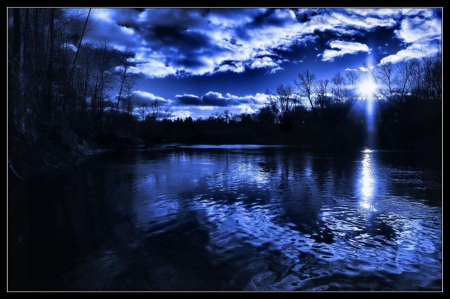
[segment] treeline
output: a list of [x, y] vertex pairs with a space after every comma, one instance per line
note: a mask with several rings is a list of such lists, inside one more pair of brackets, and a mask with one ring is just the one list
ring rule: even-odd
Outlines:
[[[64, 156], [73, 146], [75, 137], [96, 139], [110, 132], [133, 132], [137, 122], [131, 102], [132, 90], [137, 77], [129, 71], [133, 64], [130, 59], [135, 55], [128, 50], [122, 51], [114, 48], [106, 39], [96, 46], [83, 42], [84, 35], [95, 26], [91, 20], [91, 9], [70, 10], [59, 8], [8, 8], [8, 163], [23, 164], [41, 164], [55, 166], [60, 159], [53, 156]], [[51, 151], [60, 152], [51, 156]], [[118, 95], [111, 99], [110, 94]], [[72, 136], [70, 132], [78, 132]]]
[[[67, 14], [67, 10], [58, 8], [43, 9], [39, 8], [9, 8], [8, 13], [8, 123], [10, 132], [35, 132], [43, 123], [58, 124], [79, 130], [86, 130], [94, 133], [119, 130], [127, 127], [131, 132], [134, 118], [131, 97], [136, 78], [129, 70], [133, 65], [130, 59], [135, 55], [128, 50], [119, 51], [106, 40], [95, 46], [87, 43], [83, 43], [83, 37], [92, 27], [90, 20], [91, 9], [80, 9], [78, 14]], [[118, 94], [112, 99], [109, 94]]]
[[394, 64], [384, 61], [379, 56], [376, 68], [367, 68], [367, 73], [346, 72], [345, 76], [338, 72], [329, 80], [317, 80], [316, 75], [308, 70], [299, 73], [292, 84], [279, 84], [275, 91], [266, 90], [268, 104], [253, 114], [234, 114], [227, 111], [214, 113], [208, 118], [195, 120], [191, 118], [171, 120], [165, 117], [157, 121], [142, 122], [143, 133], [147, 140], [159, 142], [206, 143], [251, 143], [300, 145], [309, 148], [332, 150], [342, 150], [366, 146], [382, 149], [407, 149], [421, 151], [428, 151], [433, 155], [440, 156], [442, 144], [442, 63], [441, 51], [431, 55], [424, 55], [419, 59], [412, 59]]
[[379, 149], [402, 149], [422, 151], [429, 151], [435, 155], [440, 156], [442, 144], [442, 106], [440, 101], [419, 100], [418, 99], [394, 104], [385, 100], [380, 100], [373, 103], [373, 114], [369, 115], [367, 111], [367, 102], [358, 100], [348, 100], [344, 103], [334, 104], [323, 110], [309, 110], [303, 107], [298, 107], [289, 112], [289, 116], [277, 122], [277, 115], [267, 106], [252, 114], [232, 114], [228, 112], [216, 113], [205, 119], [201, 118], [196, 120], [189, 117], [184, 119], [166, 119], [154, 122], [141, 123], [142, 138], [147, 141], [149, 146], [161, 143], [179, 143], [196, 144], [200, 143], [215, 144], [231, 144], [235, 143], [252, 144], [284, 144], [300, 146], [306, 148], [341, 151], [355, 148], [368, 147]]
[[[121, 51], [115, 48], [106, 40], [96, 45], [83, 42], [84, 35], [95, 26], [91, 20], [91, 9], [80, 9], [77, 14], [61, 8], [8, 8], [8, 152], [10, 161], [21, 161], [23, 157], [32, 154], [47, 164], [56, 164], [46, 153], [63, 144], [61, 150], [69, 150], [74, 138], [99, 140], [111, 146], [125, 146], [124, 140], [141, 139], [149, 145], [162, 142], [205, 143], [263, 143], [292, 144], [314, 147], [341, 149], [364, 145], [370, 141], [374, 146], [385, 148], [404, 148], [425, 149], [432, 146], [441, 149], [442, 135], [442, 61], [441, 52], [394, 64], [383, 62], [380, 57], [377, 68], [369, 68], [364, 76], [357, 76], [355, 72], [337, 73], [329, 80], [317, 80], [316, 75], [308, 70], [300, 72], [291, 84], [280, 84], [275, 91], [266, 91], [268, 98], [267, 105], [254, 113], [236, 115], [229, 112], [215, 113], [205, 119], [170, 119], [170, 107], [164, 107], [157, 102], [135, 106], [132, 102], [133, 89], [137, 78], [130, 70], [134, 65], [132, 60], [134, 53], [127, 49]], [[364, 83], [374, 79], [379, 88], [377, 92], [379, 99], [373, 102], [372, 115], [367, 115], [366, 102], [359, 100], [364, 91]], [[75, 137], [67, 132], [77, 132]]]

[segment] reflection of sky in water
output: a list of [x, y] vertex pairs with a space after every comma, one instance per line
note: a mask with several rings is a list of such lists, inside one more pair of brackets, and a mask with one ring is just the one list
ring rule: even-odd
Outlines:
[[[138, 225], [147, 228], [157, 223], [166, 225], [162, 230], [183, 221], [184, 217], [196, 215], [199, 224], [209, 232], [210, 242], [208, 249], [216, 262], [232, 261], [237, 257], [236, 249], [245, 245], [259, 248], [262, 259], [274, 250], [281, 252], [283, 263], [294, 269], [286, 275], [289, 281], [298, 279], [306, 262], [302, 255], [306, 253], [313, 256], [314, 260], [325, 276], [336, 270], [352, 276], [363, 270], [396, 273], [409, 272], [439, 278], [440, 268], [440, 208], [432, 208], [421, 203], [410, 200], [415, 194], [396, 194], [398, 189], [392, 189], [391, 175], [396, 169], [376, 163], [376, 151], [364, 150], [358, 161], [350, 160], [338, 171], [319, 159], [313, 159], [312, 155], [284, 156], [279, 153], [269, 156], [250, 154], [241, 151], [217, 153], [186, 152], [174, 153], [166, 159], [146, 162], [136, 166], [137, 177], [134, 207]], [[331, 237], [327, 243], [313, 236], [319, 235], [328, 230]], [[334, 269], [331, 262], [341, 262], [347, 265], [344, 269]], [[411, 185], [410, 190], [414, 190], [415, 181], [400, 182]], [[314, 220], [308, 223], [301, 217], [309, 217]], [[356, 168], [352, 168], [353, 163], [358, 163]], [[347, 181], [354, 182], [347, 187]], [[300, 229], [303, 224], [307, 229]]]

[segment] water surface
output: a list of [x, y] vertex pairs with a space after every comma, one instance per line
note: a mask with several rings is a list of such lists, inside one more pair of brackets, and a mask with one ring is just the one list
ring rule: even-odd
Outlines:
[[293, 148], [231, 145], [217, 146], [200, 145], [169, 148], [161, 150], [112, 153], [97, 156], [75, 173], [55, 179], [37, 180], [16, 191], [12, 199], [17, 202], [9, 212], [9, 284], [11, 290], [131, 291], [369, 291], [442, 291], [442, 197], [441, 170], [424, 166], [414, 153], [364, 149], [346, 154], [313, 153]]

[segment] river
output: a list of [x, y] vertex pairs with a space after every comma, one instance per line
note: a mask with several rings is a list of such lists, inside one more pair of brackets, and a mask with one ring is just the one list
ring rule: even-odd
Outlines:
[[9, 192], [8, 208], [8, 285], [10, 291], [442, 291], [442, 168], [430, 167], [413, 152], [375, 150], [366, 148], [348, 153], [317, 153], [291, 147], [251, 145], [199, 145], [168, 147], [151, 151], [144, 150], [113, 152], [97, 155], [73, 171], [53, 177], [35, 178], [19, 185]]

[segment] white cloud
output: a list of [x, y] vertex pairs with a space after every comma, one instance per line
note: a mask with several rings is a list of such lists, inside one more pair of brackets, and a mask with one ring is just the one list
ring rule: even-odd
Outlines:
[[107, 7], [106, 9], [102, 8], [93, 8], [91, 11], [92, 16], [93, 18], [101, 20], [102, 22], [111, 23], [111, 24], [115, 23], [114, 19], [113, 18], [114, 13], [109, 9]]
[[253, 98], [258, 102], [262, 104], [267, 104], [268, 102], [268, 98], [269, 98], [267, 94], [261, 93], [257, 93]]
[[243, 73], [245, 70], [245, 68], [241, 61], [239, 63], [232, 65], [226, 64], [221, 66], [216, 70], [220, 72], [224, 72], [231, 71], [237, 73]]
[[269, 57], [261, 57], [263, 58], [258, 58], [253, 60], [250, 65], [251, 68], [257, 68], [274, 67], [278, 67], [278, 65]]
[[413, 18], [407, 19], [402, 20], [400, 29], [393, 31], [398, 38], [406, 43], [414, 43], [418, 42], [422, 44], [433, 40], [440, 39], [441, 35], [441, 22], [436, 19], [428, 20], [424, 20], [418, 16]]
[[396, 63], [400, 61], [415, 58], [420, 58], [426, 56], [432, 55], [438, 52], [440, 50], [436, 47], [430, 47], [426, 45], [415, 44], [403, 50], [401, 50], [395, 54], [384, 57], [380, 62], [380, 64], [388, 63], [388, 62], [392, 63]]
[[238, 108], [240, 108], [240, 113], [252, 114], [256, 112], [251, 106], [244, 104], [243, 105], [239, 105]]
[[156, 96], [153, 94], [145, 91], [137, 90], [133, 92], [132, 99], [133, 104], [137, 105], [142, 104], [149, 104], [155, 101], [156, 100], [162, 105], [170, 105], [172, 102], [172, 100], [167, 100], [161, 97]]
[[334, 58], [342, 56], [348, 54], [354, 54], [360, 52], [368, 52], [369, 54], [370, 50], [367, 45], [355, 42], [349, 42], [336, 40], [329, 43], [330, 47], [334, 49], [339, 49], [337, 50], [328, 50], [330, 49], [325, 50], [323, 54], [322, 55], [322, 60], [325, 61], [332, 61], [335, 59]]
[[135, 32], [132, 28], [122, 27], [124, 26], [120, 27], [120, 30], [125, 34], [130, 35], [134, 35], [135, 33]]
[[150, 78], [156, 77], [157, 78], [165, 77], [169, 75], [173, 75], [176, 74], [176, 70], [171, 66], [167, 66], [162, 62], [160, 58], [156, 57], [145, 57], [144, 53], [137, 53], [135, 61], [140, 62], [134, 67], [130, 67], [130, 72], [135, 73], [141, 73]]
[[175, 120], [178, 118], [182, 119], [183, 120], [188, 117], [192, 117], [192, 115], [191, 111], [187, 110], [174, 110], [173, 112], [172, 110], [171, 116], [168, 118]]

